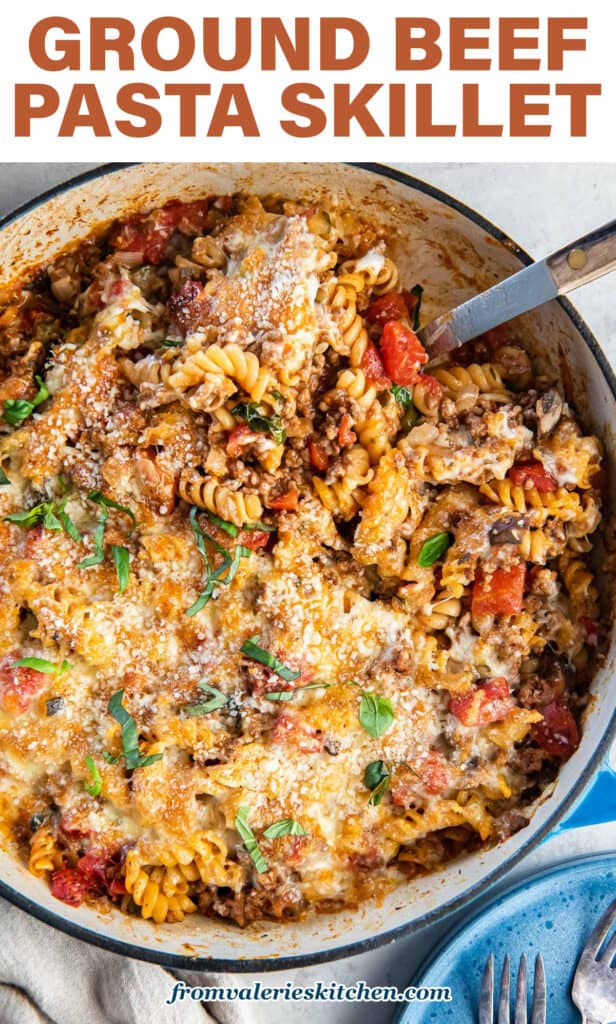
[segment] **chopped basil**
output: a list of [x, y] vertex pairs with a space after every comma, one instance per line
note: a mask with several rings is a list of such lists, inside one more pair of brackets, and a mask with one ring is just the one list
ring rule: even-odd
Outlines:
[[130, 572], [130, 557], [128, 549], [122, 546], [112, 545], [111, 550], [112, 557], [116, 570], [120, 594], [124, 593], [128, 585]]
[[95, 797], [100, 795], [102, 788], [102, 778], [99, 770], [94, 760], [91, 755], [87, 755], [85, 760], [91, 779], [90, 783], [84, 781], [84, 790], [90, 795]]
[[216, 688], [203, 681], [199, 683], [199, 689], [211, 695], [211, 699], [208, 701], [197, 703], [186, 708], [185, 712], [188, 716], [195, 717], [205, 715], [225, 707], [229, 701], [229, 697]]
[[413, 405], [412, 393], [407, 386], [394, 384], [391, 388], [391, 393], [398, 404], [402, 406], [402, 408], [407, 409]]
[[52, 717], [60, 712], [64, 709], [65, 703], [64, 698], [60, 697], [56, 697], [46, 701], [46, 712], [48, 717]]
[[172, 339], [166, 338], [161, 343], [161, 348], [166, 349], [181, 348], [184, 344], [184, 340], [178, 340]]
[[12, 484], [6, 475], [0, 465], [0, 486], [4, 486]]
[[108, 509], [113, 509], [122, 512], [130, 517], [134, 525], [136, 525], [136, 518], [131, 509], [126, 506], [120, 504], [104, 495], [99, 491], [91, 491], [87, 496], [89, 500], [94, 502]]
[[209, 519], [232, 537], [237, 538], [239, 531], [238, 527], [233, 524], [223, 519], [207, 509], [206, 513]]
[[446, 532], [441, 532], [427, 539], [422, 546], [419, 554], [418, 561], [419, 566], [424, 568], [431, 567], [445, 553], [452, 543], [452, 538], [450, 533]]
[[249, 825], [247, 820], [250, 809], [247, 805], [238, 807], [235, 822], [235, 827], [241, 838], [244, 846], [259, 874], [264, 873], [270, 869], [258, 845], [253, 832]]
[[293, 699], [295, 695], [305, 690], [323, 688], [328, 689], [330, 684], [322, 682], [313, 682], [303, 686], [292, 688], [294, 689], [279, 691], [270, 691], [264, 695], [267, 700], [274, 701], [289, 701]]
[[59, 505], [51, 501], [43, 502], [29, 509], [16, 512], [4, 517], [5, 520], [26, 529], [42, 524], [44, 528], [54, 532], [59, 532], [63, 529], [72, 539], [80, 541], [82, 537], [65, 510], [66, 499]]
[[59, 675], [63, 674], [71, 669], [71, 665], [67, 660], [63, 660], [60, 666], [45, 659], [34, 657], [28, 657], [16, 661], [11, 664], [10, 668], [26, 667], [42, 673], [54, 675]]
[[39, 376], [35, 376], [35, 380], [38, 386], [38, 390], [35, 398], [31, 400], [19, 399], [7, 399], [4, 403], [4, 418], [7, 423], [11, 425], [16, 426], [20, 424], [32, 414], [36, 407], [40, 405], [51, 396], [45, 384]]
[[390, 700], [374, 693], [364, 692], [361, 699], [359, 711], [359, 719], [362, 726], [372, 738], [377, 739], [384, 735], [391, 727], [394, 721], [394, 713]]
[[[210, 600], [218, 583], [226, 585], [230, 584], [234, 578], [239, 568], [241, 558], [249, 557], [251, 553], [250, 549], [241, 545], [236, 546], [232, 556], [227, 548], [220, 544], [211, 536], [202, 529], [197, 520], [198, 509], [192, 506], [189, 516], [189, 522], [194, 535], [198, 551], [201, 555], [207, 569], [206, 585], [194, 604], [187, 610], [186, 614], [191, 617], [198, 613]], [[207, 539], [224, 560], [216, 570], [212, 567], [206, 546]], [[234, 529], [233, 524], [226, 524]], [[227, 522], [219, 519], [220, 523]]]
[[74, 540], [77, 542], [81, 542], [83, 540], [82, 536], [73, 522], [65, 511], [65, 507], [67, 499], [65, 497], [60, 505], [55, 508], [55, 514], [65, 532]]
[[77, 568], [87, 568], [104, 562], [104, 538], [105, 528], [109, 513], [108, 508], [103, 508], [93, 535], [94, 553], [77, 563]]
[[246, 524], [242, 527], [244, 531], [262, 531], [271, 533], [276, 532], [277, 527], [272, 525], [261, 522], [254, 523]]
[[275, 655], [261, 647], [256, 642], [258, 638], [256, 636], [244, 642], [240, 649], [243, 654], [252, 659], [266, 666], [287, 682], [292, 682], [301, 675], [300, 671], [292, 670], [281, 662]]
[[240, 403], [232, 409], [233, 415], [238, 416], [246, 422], [254, 432], [269, 433], [270, 435], [277, 444], [282, 444], [286, 439], [286, 434], [281, 417], [278, 415], [268, 416], [263, 413], [257, 403], [248, 402], [250, 403]]
[[115, 756], [106, 753], [102, 756], [110, 763], [114, 763], [123, 756], [127, 770], [146, 767], [153, 763], [162, 759], [163, 755], [159, 753], [143, 757], [139, 751], [137, 727], [135, 720], [126, 710], [123, 705], [124, 690], [120, 690], [113, 694], [108, 704], [108, 710], [112, 716], [121, 726], [122, 754]]
[[421, 285], [417, 284], [411, 289], [411, 294], [417, 298], [417, 302], [412, 311], [413, 315], [412, 326], [413, 331], [417, 331], [420, 326], [420, 313], [424, 288]]
[[364, 774], [364, 785], [371, 791], [368, 803], [369, 805], [378, 806], [381, 801], [383, 796], [389, 787], [390, 779], [390, 772], [384, 761], [378, 760], [367, 765]]
[[304, 836], [308, 834], [301, 824], [293, 819], [289, 818], [280, 820], [267, 827], [262, 834], [269, 839], [273, 839], [291, 835], [300, 836]]

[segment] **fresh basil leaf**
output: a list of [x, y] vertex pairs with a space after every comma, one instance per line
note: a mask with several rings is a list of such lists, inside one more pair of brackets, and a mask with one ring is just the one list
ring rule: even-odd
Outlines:
[[67, 534], [74, 540], [82, 540], [81, 536], [65, 511], [65, 499], [59, 506], [52, 502], [43, 502], [30, 509], [16, 512], [4, 517], [5, 520], [26, 529], [32, 528], [40, 524], [45, 528], [53, 532], [59, 532], [64, 529]]
[[408, 409], [413, 407], [412, 391], [409, 388], [403, 385], [398, 385], [394, 384], [391, 388], [391, 393], [398, 404], [404, 409]]
[[232, 537], [236, 538], [239, 533], [238, 527], [231, 523], [223, 519], [207, 509], [206, 513], [209, 519]]
[[359, 716], [360, 723], [373, 739], [378, 739], [386, 733], [391, 727], [395, 718], [390, 699], [368, 692], [364, 692], [360, 701]]
[[60, 675], [70, 670], [71, 666], [69, 662], [64, 660], [60, 666], [43, 658], [34, 657], [30, 657], [17, 660], [10, 665], [10, 668], [26, 667], [45, 674]]
[[136, 518], [131, 509], [118, 503], [114, 500], [107, 497], [99, 491], [92, 491], [87, 494], [88, 499], [108, 509], [113, 509], [121, 512], [130, 517], [134, 525], [136, 525]]
[[41, 404], [49, 398], [50, 394], [45, 384], [39, 376], [35, 376], [35, 380], [38, 385], [38, 390], [35, 398], [31, 400], [19, 399], [6, 399], [4, 405], [4, 418], [7, 423], [14, 426], [18, 425], [30, 416], [37, 406]]
[[102, 755], [104, 760], [109, 764], [116, 764], [120, 760], [122, 755], [112, 755], [110, 752], [104, 751]]
[[431, 567], [448, 549], [451, 545], [452, 541], [452, 537], [450, 533], [446, 532], [441, 532], [427, 539], [422, 546], [419, 554], [418, 561], [419, 566], [424, 568]]
[[323, 688], [328, 689], [330, 684], [322, 682], [314, 682], [288, 690], [278, 691], [270, 691], [264, 694], [265, 699], [276, 702], [290, 701], [299, 693], [306, 690]]
[[390, 779], [390, 772], [384, 761], [378, 760], [367, 765], [364, 774], [364, 785], [371, 791], [368, 803], [369, 805], [378, 806], [381, 801], [383, 796], [389, 787]]
[[412, 327], [413, 331], [417, 331], [420, 327], [420, 314], [423, 294], [424, 290], [422, 286], [417, 283], [411, 290], [411, 295], [417, 297], [417, 302], [414, 307], [412, 312], [413, 314]]
[[93, 535], [94, 553], [77, 563], [77, 568], [88, 568], [95, 565], [100, 564], [104, 561], [104, 538], [105, 528], [109, 513], [108, 509], [103, 508]]
[[252, 659], [266, 666], [287, 682], [292, 682], [301, 675], [300, 671], [293, 670], [286, 666], [274, 655], [258, 645], [256, 636], [244, 642], [240, 649], [243, 654]]
[[250, 403], [240, 403], [232, 409], [232, 413], [245, 421], [254, 432], [269, 433], [270, 435], [277, 444], [282, 444], [286, 439], [286, 434], [281, 417], [279, 415], [267, 416], [261, 410], [258, 404], [249, 402]]
[[18, 425], [31, 415], [37, 406], [41, 404], [49, 398], [50, 394], [45, 384], [39, 376], [35, 376], [35, 380], [38, 386], [38, 390], [34, 399], [30, 400], [18, 399], [14, 400], [10, 399], [6, 400], [4, 404], [4, 415], [5, 421], [12, 425]]
[[308, 834], [301, 824], [293, 819], [289, 818], [280, 820], [267, 827], [263, 833], [264, 837], [271, 839], [279, 838], [290, 835], [299, 836], [304, 836]]
[[4, 486], [12, 484], [11, 482], [4, 472], [0, 465], [0, 486]]
[[259, 874], [263, 873], [269, 870], [268, 864], [260, 850], [253, 832], [248, 823], [248, 816], [251, 809], [247, 806], [240, 806], [238, 808], [235, 820], [235, 827], [241, 838], [244, 846]]
[[149, 765], [162, 759], [162, 753], [142, 757], [139, 751], [137, 727], [135, 720], [126, 710], [123, 705], [124, 689], [114, 692], [108, 703], [108, 709], [113, 718], [121, 725], [122, 754], [116, 756], [104, 754], [105, 759], [114, 764], [122, 756], [125, 761], [126, 769], [132, 770]]
[[84, 781], [84, 790], [93, 797], [96, 797], [100, 795], [102, 788], [102, 778], [99, 770], [92, 756], [88, 755], [85, 759], [85, 762], [90, 774], [91, 780], [89, 783]]
[[245, 531], [262, 531], [271, 533], [276, 532], [277, 528], [278, 527], [260, 522], [255, 522], [257, 523], [245, 524], [242, 529]]
[[171, 349], [183, 347], [185, 341], [172, 339], [167, 338], [162, 341], [160, 347], [164, 349]]
[[242, 558], [250, 557], [252, 550], [239, 544], [234, 550], [233, 556], [227, 575], [220, 581], [226, 585], [231, 583], [237, 573]]
[[216, 688], [203, 681], [199, 683], [199, 689], [211, 695], [211, 700], [194, 704], [185, 708], [185, 712], [188, 716], [195, 717], [205, 715], [225, 707], [229, 701], [229, 697]]
[[56, 516], [67, 535], [77, 542], [80, 542], [84, 539], [65, 510], [66, 501], [66, 497], [59, 506], [55, 510]]
[[112, 545], [111, 550], [112, 557], [116, 570], [120, 594], [124, 593], [129, 583], [130, 569], [130, 557], [128, 549], [122, 546]]

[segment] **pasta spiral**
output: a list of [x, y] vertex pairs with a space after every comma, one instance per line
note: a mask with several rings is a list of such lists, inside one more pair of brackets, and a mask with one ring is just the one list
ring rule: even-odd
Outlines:
[[433, 601], [422, 609], [421, 618], [422, 624], [428, 629], [437, 631], [446, 629], [452, 622], [460, 617], [462, 606], [461, 601], [464, 591], [458, 596], [447, 588], [437, 594]]
[[352, 370], [348, 369], [343, 371], [338, 375], [337, 387], [347, 392], [355, 401], [364, 413], [371, 407], [376, 398], [377, 392], [374, 384], [369, 384], [363, 371], [360, 369]]
[[42, 877], [61, 866], [62, 859], [52, 830], [48, 827], [42, 826], [30, 837], [30, 851], [28, 865], [30, 872], [37, 877]]
[[239, 527], [259, 520], [263, 510], [261, 502], [256, 493], [233, 489], [221, 485], [218, 480], [201, 476], [194, 471], [184, 471], [180, 477], [178, 488], [180, 497], [189, 504], [211, 511]]
[[239, 345], [231, 344], [224, 347], [214, 344], [203, 349], [198, 338], [188, 340], [186, 358], [174, 364], [173, 372], [169, 379], [171, 386], [180, 390], [185, 390], [200, 383], [206, 375], [219, 373], [233, 380], [256, 402], [260, 402], [273, 383], [273, 376], [269, 370], [261, 366], [258, 357], [253, 353], [244, 351]]
[[494, 480], [480, 485], [480, 492], [493, 502], [515, 510], [521, 513], [532, 511], [539, 514], [533, 517], [535, 521], [542, 522], [549, 516], [566, 521], [577, 519], [582, 511], [579, 495], [575, 492], [568, 491], [563, 487], [553, 492], [540, 493], [535, 487], [526, 488], [519, 485], [514, 485], [510, 479], [506, 478], [502, 480]]
[[598, 591], [594, 583], [594, 578], [583, 560], [574, 553], [566, 551], [559, 557], [559, 569], [562, 575], [571, 602], [577, 613], [594, 618], [597, 611]]
[[460, 412], [473, 406], [479, 394], [496, 401], [506, 402], [511, 397], [505, 387], [500, 372], [494, 364], [471, 364], [467, 367], [453, 366], [435, 369], [433, 375], [441, 385], [446, 396], [452, 398], [456, 403], [456, 407]]
[[163, 362], [155, 356], [149, 355], [135, 362], [125, 357], [118, 360], [118, 365], [122, 373], [136, 388], [144, 384], [172, 386], [169, 381], [172, 371], [172, 365], [168, 362]]
[[362, 502], [360, 488], [368, 483], [372, 479], [373, 473], [370, 467], [368, 453], [359, 445], [354, 445], [345, 455], [346, 472], [343, 478], [328, 485], [321, 477], [313, 477], [312, 481], [316, 492], [324, 507], [334, 514], [348, 521], [355, 516]]

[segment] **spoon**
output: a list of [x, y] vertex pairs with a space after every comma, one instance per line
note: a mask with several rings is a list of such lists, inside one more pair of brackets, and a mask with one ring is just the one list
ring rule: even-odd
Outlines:
[[453, 310], [438, 317], [418, 332], [419, 339], [432, 359], [451, 351], [483, 333], [558, 296], [563, 295], [613, 270], [616, 266], [616, 220], [612, 220], [542, 260], [528, 266], [483, 292], [466, 301]]

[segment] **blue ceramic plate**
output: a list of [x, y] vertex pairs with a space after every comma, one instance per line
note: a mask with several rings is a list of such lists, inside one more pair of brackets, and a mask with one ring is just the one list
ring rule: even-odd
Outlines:
[[396, 1018], [397, 1024], [474, 1024], [477, 1020], [477, 1005], [483, 971], [489, 953], [494, 952], [498, 982], [504, 954], [509, 953], [515, 967], [522, 953], [526, 954], [531, 970], [536, 952], [541, 952], [545, 961], [548, 995], [548, 1024], [579, 1024], [580, 1017], [570, 998], [571, 983], [579, 955], [599, 917], [616, 896], [616, 856], [607, 855], [569, 862], [522, 883], [489, 904], [440, 945], [423, 965], [410, 984], [417, 986], [450, 986], [453, 1002], [438, 1004], [408, 1003]]

